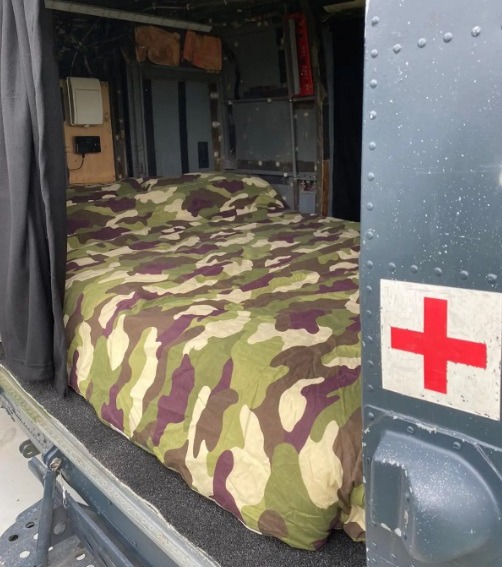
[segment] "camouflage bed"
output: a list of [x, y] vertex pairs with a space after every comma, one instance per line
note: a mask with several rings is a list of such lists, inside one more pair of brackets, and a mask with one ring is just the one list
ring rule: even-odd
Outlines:
[[102, 187], [70, 189], [68, 197], [68, 256], [65, 313], [71, 386], [91, 403], [101, 420], [156, 456], [168, 467], [177, 470], [191, 487], [233, 513], [250, 529], [279, 538], [292, 546], [314, 549], [323, 544], [332, 528], [344, 528], [355, 540], [365, 536], [361, 452], [360, 385], [360, 339], [358, 295], [358, 262], [359, 237], [358, 224], [288, 212], [272, 187], [259, 178], [234, 175], [192, 174], [176, 179], [129, 180]]

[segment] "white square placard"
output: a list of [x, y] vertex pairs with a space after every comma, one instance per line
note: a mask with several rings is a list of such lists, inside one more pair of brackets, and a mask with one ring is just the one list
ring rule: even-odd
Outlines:
[[498, 293], [397, 281], [381, 280], [381, 335], [382, 357], [382, 388], [401, 394], [495, 420], [500, 420], [501, 367], [502, 349], [502, 294]]

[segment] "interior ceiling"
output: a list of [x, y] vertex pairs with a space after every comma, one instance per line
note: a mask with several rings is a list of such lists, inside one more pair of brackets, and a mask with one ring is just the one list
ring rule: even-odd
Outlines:
[[270, 0], [196, 0], [192, 1], [180, 0], [77, 0], [81, 4], [91, 5], [164, 17], [197, 22], [221, 21], [236, 18], [255, 17], [265, 13], [284, 11], [286, 6], [293, 3], [289, 0], [284, 1]]
[[[76, 13], [54, 10], [53, 15], [55, 34], [55, 50], [61, 77], [76, 76], [90, 76], [106, 80], [110, 73], [116, 72], [116, 61], [123, 60], [131, 61], [135, 59], [134, 22], [89, 16]], [[75, 0], [64, 0], [71, 3], [138, 13], [185, 21], [210, 24], [215, 29], [210, 33], [221, 34], [224, 26], [232, 27], [260, 18], [275, 19], [285, 12], [297, 10], [300, 5], [300, 0], [199, 0], [191, 2], [184, 0]]]
[[[80, 4], [84, 4], [165, 17], [198, 22], [213, 22], [217, 23], [234, 19], [238, 20], [257, 17], [264, 14], [275, 13], [282, 13], [301, 8], [301, 0], [195, 0], [191, 1], [183, 0], [77, 0]], [[364, 0], [308, 0], [308, 4], [314, 13], [326, 12], [335, 13], [346, 8], [359, 7], [364, 4]]]

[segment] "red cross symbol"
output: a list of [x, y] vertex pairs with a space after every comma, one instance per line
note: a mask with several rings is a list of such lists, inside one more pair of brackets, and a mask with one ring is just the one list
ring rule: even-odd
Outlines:
[[424, 297], [424, 331], [420, 332], [399, 328], [391, 327], [391, 348], [422, 355], [424, 360], [424, 385], [425, 389], [447, 394], [447, 363], [451, 362], [486, 369], [487, 365], [487, 348], [486, 344], [451, 338], [447, 336], [447, 322], [448, 304], [447, 300]]

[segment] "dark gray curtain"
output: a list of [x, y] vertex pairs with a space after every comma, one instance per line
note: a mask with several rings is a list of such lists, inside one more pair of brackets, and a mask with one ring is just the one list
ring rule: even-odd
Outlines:
[[65, 196], [66, 176], [61, 106], [56, 65], [53, 55], [51, 22], [42, 0], [0, 0], [0, 286], [0, 334], [7, 365], [19, 378], [36, 381], [54, 379], [60, 395], [66, 391], [66, 350], [62, 314], [64, 287], [66, 244]]

